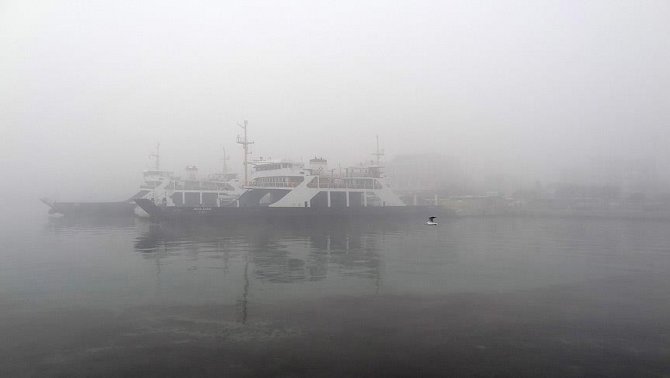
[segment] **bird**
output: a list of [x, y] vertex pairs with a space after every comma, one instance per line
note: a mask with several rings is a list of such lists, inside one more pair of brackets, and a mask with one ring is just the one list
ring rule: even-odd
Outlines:
[[427, 222], [425, 224], [427, 225], [436, 226], [439, 224], [435, 221], [436, 217], [434, 216], [430, 216], [432, 217], [429, 217]]

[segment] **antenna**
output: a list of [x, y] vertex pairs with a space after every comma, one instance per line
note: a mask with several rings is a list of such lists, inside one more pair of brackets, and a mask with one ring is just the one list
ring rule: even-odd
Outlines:
[[242, 139], [238, 134], [237, 139], [237, 143], [242, 145], [244, 152], [244, 163], [243, 161], [244, 169], [244, 185], [247, 186], [248, 184], [248, 167], [249, 163], [248, 161], [248, 157], [251, 153], [249, 150], [249, 146], [255, 142], [248, 141], [247, 134], [247, 129], [248, 121], [244, 119], [243, 124], [237, 123], [244, 131], [244, 136]]
[[380, 151], [379, 144], [379, 137], [380, 136], [376, 135], [376, 152], [375, 152], [371, 155], [376, 156], [376, 161], [377, 165], [380, 165], [380, 161], [382, 156], [384, 156], [384, 152], [382, 148]]

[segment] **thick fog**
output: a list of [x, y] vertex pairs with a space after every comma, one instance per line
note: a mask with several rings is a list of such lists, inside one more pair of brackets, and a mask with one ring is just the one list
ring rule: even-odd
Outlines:
[[156, 143], [160, 142], [162, 168], [178, 171], [190, 163], [207, 173], [221, 168], [223, 146], [230, 156], [229, 166], [241, 173], [241, 149], [234, 139], [241, 131], [236, 124], [247, 118], [254, 155], [306, 160], [317, 154], [343, 166], [371, 159], [378, 134], [388, 162], [398, 155], [431, 153], [454, 158], [471, 176], [506, 175], [520, 184], [556, 180], [565, 172], [595, 159], [618, 161], [641, 159], [657, 166], [661, 177], [667, 169], [670, 112], [670, 4], [666, 1], [265, 1], [48, 1], [6, 0], [0, 4], [0, 167], [5, 180], [3, 191], [31, 204], [44, 195], [64, 200], [113, 200], [126, 198], [136, 190]]

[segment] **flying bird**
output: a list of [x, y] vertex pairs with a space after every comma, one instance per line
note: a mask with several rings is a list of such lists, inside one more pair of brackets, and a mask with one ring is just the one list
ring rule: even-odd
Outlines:
[[427, 223], [426, 221], [426, 225], [428, 225], [435, 226], [439, 224], [435, 221], [436, 217], [435, 216], [431, 216], [430, 218], [429, 216]]

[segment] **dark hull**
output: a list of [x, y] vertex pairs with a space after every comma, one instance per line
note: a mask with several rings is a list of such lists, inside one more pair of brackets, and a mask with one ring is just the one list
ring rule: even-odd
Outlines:
[[144, 199], [137, 199], [136, 203], [149, 214], [152, 219], [166, 221], [223, 221], [228, 220], [243, 221], [247, 220], [288, 219], [315, 220], [327, 218], [365, 218], [410, 217], [427, 218], [431, 216], [443, 216], [448, 215], [444, 209], [430, 206], [375, 207], [342, 208], [302, 207], [288, 208], [266, 207], [158, 207], [152, 201]]
[[133, 202], [121, 201], [123, 202], [60, 202], [46, 203], [50, 207], [49, 214], [61, 214], [65, 216], [90, 217], [130, 217], [134, 215], [134, 211], [136, 204]]

